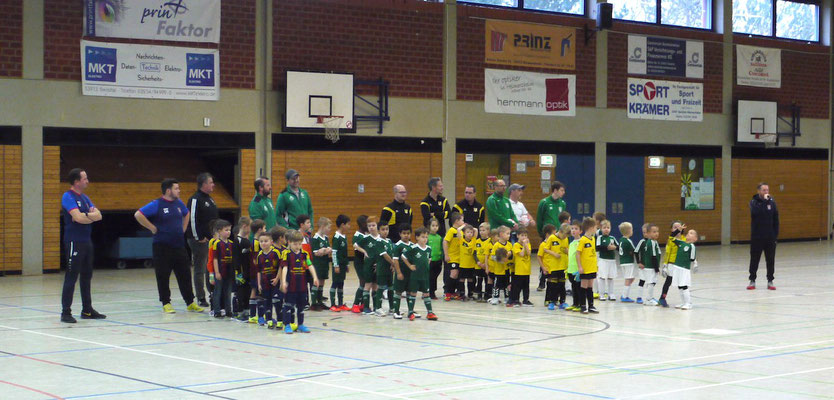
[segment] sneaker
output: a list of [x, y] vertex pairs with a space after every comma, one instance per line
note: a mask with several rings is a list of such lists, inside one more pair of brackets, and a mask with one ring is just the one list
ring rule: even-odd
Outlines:
[[489, 301], [485, 298], [480, 298], [476, 301], [479, 303], [486, 303]]
[[656, 306], [659, 304], [658, 300], [653, 298], [645, 303], [644, 304], [644, 305], [651, 306]]
[[106, 315], [101, 314], [95, 310], [94, 309], [89, 312], [84, 312], [82, 311], [81, 315], [81, 319], [106, 319]]
[[609, 296], [608, 300], [611, 301], [615, 301], [617, 300], [615, 296], [611, 295], [613, 296]]
[[748, 285], [746, 289], [749, 290], [755, 290], [755, 281], [753, 281], [751, 280]]
[[543, 286], [538, 286], [536, 290], [539, 292], [544, 291], [545, 289], [545, 287]]
[[291, 322], [290, 327], [293, 331], [296, 331], [298, 329], [298, 325], [296, 323], [292, 323]]
[[307, 307], [305, 307], [305, 310], [308, 310], [318, 312], [322, 311], [321, 307], [318, 304], [314, 304], [314, 305]]
[[285, 326], [284, 329], [285, 334], [292, 334], [293, 332], [293, 330], [291, 326]]
[[439, 319], [438, 318], [437, 315], [432, 312], [429, 312], [426, 317], [428, 321], [429, 320], [435, 321]]
[[356, 304], [355, 303], [351, 309], [352, 313], [357, 313], [357, 314], [361, 312], [360, 306]]
[[622, 297], [621, 295], [620, 302], [627, 303], [633, 303], [636, 301], [628, 297]]
[[61, 322], [66, 323], [77, 323], [77, 321], [71, 314], [67, 313], [62, 313], [60, 319]]
[[352, 311], [351, 307], [349, 307], [343, 304], [344, 305], [340, 306], [340, 311], [344, 311], [348, 312]]
[[226, 312], [225, 309], [221, 309], [219, 314], [220, 314], [221, 317], [225, 317], [226, 316]]
[[684, 304], [679, 304], [674, 307], [677, 309], [681, 309]]
[[643, 299], [640, 297], [639, 296], [636, 300], [636, 304], [643, 304]]
[[552, 310], [551, 311], [556, 309], [556, 307], [555, 303], [552, 303], [552, 302], [548, 304], [547, 307], [548, 310]]
[[299, 325], [297, 329], [298, 332], [303, 333], [311, 333], [310, 329], [308, 328], [304, 325]]
[[266, 322], [264, 318], [262, 317], [258, 317], [258, 325], [263, 326], [264, 326]]
[[580, 308], [580, 312], [583, 314], [587, 314], [589, 313], [585, 306], [583, 306]]
[[508, 302], [506, 305], [506, 307], [511, 308], [513, 307], [513, 303], [512, 302]]
[[170, 314], [176, 313], [175, 309], [174, 309], [170, 303], [167, 303], [163, 305], [163, 313]]
[[564, 310], [568, 308], [567, 303], [561, 303], [558, 308], [561, 310]]
[[214, 317], [218, 319], [221, 319], [225, 317], [222, 312], [218, 312], [220, 313], [215, 313]]
[[253, 324], [258, 323], [258, 318], [254, 316], [253, 317], [249, 317], [248, 322], [248, 323]]
[[690, 310], [692, 308], [692, 304], [690, 303], [686, 303], [679, 308], [682, 310]]
[[194, 312], [203, 312], [204, 310], [203, 306], [198, 305], [194, 302], [193, 302], [187, 306], [187, 311]]
[[[767, 288], [769, 290], [776, 290], [776, 288], [773, 283], [773, 281], [768, 281]], [[82, 317], [83, 319], [83, 315], [82, 313]]]
[[512, 302], [512, 306], [516, 308], [520, 308], [522, 306], [521, 303], [514, 302], [513, 304]]
[[528, 301], [524, 301], [523, 303], [522, 301], [522, 306], [527, 307], [532, 307], [535, 305], [532, 302]]
[[421, 314], [418, 313], [418, 312], [414, 312], [412, 313], [414, 317], [420, 319], [418, 318], [422, 318]]
[[310, 310], [310, 307], [312, 307], [308, 304], [304, 306], [304, 311], [306, 311]]
[[604, 293], [598, 297], [600, 301], [605, 301], [609, 300], [609, 296], [608, 293]]
[[452, 300], [452, 295], [450, 294], [445, 294], [444, 299], [444, 301], [448, 301], [447, 302]]
[[342, 310], [341, 308], [334, 305], [335, 306], [332, 306], [328, 309], [332, 312], [341, 312]]
[[498, 301], [498, 299], [494, 298], [492, 298], [487, 301], [489, 305], [495, 305], [499, 304]]
[[662, 298], [657, 302], [659, 306], [661, 306], [665, 308], [668, 308], [669, 306], [667, 302], [664, 298]]
[[276, 329], [284, 329], [284, 325], [282, 321], [277, 321], [276, 325]]
[[401, 314], [398, 312], [394, 312], [393, 317], [393, 319], [401, 319], [403, 318], [402, 314]]
[[595, 307], [591, 307], [588, 309], [588, 313], [599, 314], [599, 312]]
[[581, 310], [581, 308], [580, 307], [572, 306], [565, 309], [574, 312], [580, 312]]
[[599, 293], [595, 293], [597, 292], [593, 293], [593, 297], [594, 299], [598, 299], [600, 297]]
[[198, 302], [198, 305], [201, 307], [209, 307], [209, 303], [204, 299], [200, 299]]
[[276, 323], [274, 320], [269, 320], [267, 323], [267, 328], [270, 329], [274, 329], [277, 324]]
[[415, 317], [414, 313], [410, 313], [408, 317], [408, 318], [410, 321], [414, 321], [416, 317]]
[[384, 310], [380, 308], [374, 312], [374, 315], [378, 317], [386, 317], [387, 315], [387, 314]]
[[374, 313], [370, 308], [362, 311], [361, 315], [366, 316], [374, 315]]

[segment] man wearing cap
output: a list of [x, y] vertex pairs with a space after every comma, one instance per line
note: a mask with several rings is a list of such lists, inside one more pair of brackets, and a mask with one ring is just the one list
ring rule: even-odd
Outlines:
[[[423, 219], [423, 225], [427, 228], [429, 228], [431, 217], [437, 218], [439, 227], [437, 234], [445, 238], [446, 230], [446, 220], [450, 218], [451, 210], [446, 198], [442, 196], [443, 188], [443, 182], [439, 177], [434, 177], [429, 180], [428, 184], [429, 192], [420, 204], [421, 212]], [[392, 240], [398, 239], [392, 236]]]
[[[529, 226], [535, 228], [536, 226], [535, 220], [532, 218], [524, 205], [521, 201], [521, 197], [526, 186], [518, 184], [512, 184], [509, 188], [509, 200], [513, 213], [521, 228], [525, 228]], [[512, 232], [511, 237], [513, 242], [517, 241], [517, 232]]]
[[413, 217], [411, 206], [405, 202], [407, 194], [405, 186], [399, 184], [394, 186], [393, 190], [394, 194], [394, 200], [385, 206], [382, 210], [380, 218], [379, 225], [389, 225], [389, 237], [392, 241], [399, 240], [399, 224], [405, 223], [411, 226]]
[[293, 169], [289, 169], [285, 175], [287, 182], [287, 186], [280, 194], [277, 200], [277, 206], [278, 224], [288, 229], [300, 229], [296, 219], [299, 215], [307, 215], [311, 221], [315, 221], [313, 217], [313, 209], [309, 195], [306, 190], [299, 187], [299, 172]]
[[275, 210], [271, 198], [271, 184], [269, 178], [261, 176], [254, 181], [254, 188], [256, 193], [249, 205], [249, 216], [253, 221], [257, 219], [263, 220], [268, 231], [277, 224], [277, 219]]
[[495, 191], [486, 201], [487, 216], [492, 229], [496, 229], [500, 226], [506, 226], [516, 231], [518, 227], [518, 221], [513, 211], [508, 198], [504, 196], [506, 189], [506, 183], [500, 179], [495, 182]]

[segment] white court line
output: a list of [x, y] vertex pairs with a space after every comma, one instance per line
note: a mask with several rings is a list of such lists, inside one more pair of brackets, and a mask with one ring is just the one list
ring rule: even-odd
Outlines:
[[663, 395], [707, 388], [720, 386], [731, 385], [748, 382], [782, 377], [803, 374], [817, 372], [834, 369], [834, 366], [830, 367], [820, 368], [816, 369], [792, 372], [788, 373], [751, 378], [725, 382], [713, 384], [691, 387], [667, 391], [643, 394], [632, 396], [622, 397], [618, 399], [633, 399], [658, 396]]
[[[104, 343], [81, 339], [16, 328], [7, 326], [0, 325], [0, 328], [4, 328], [27, 333], [49, 337], [91, 344], [98, 346], [106, 347], [144, 354], [201, 364], [216, 367], [223, 368], [283, 379], [295, 379], [290, 377], [266, 372], [262, 371], [205, 361], [170, 355], [151, 352], [146, 350], [142, 350]], [[322, 382], [306, 379], [296, 379], [294, 380], [325, 386], [369, 394], [377, 395], [390, 398], [408, 399], [410, 398], [400, 395], [388, 394], [374, 391]]]
[[601, 372], [609, 372], [613, 370], [631, 370], [641, 368], [692, 361], [702, 359], [719, 357], [774, 350], [779, 350], [794, 347], [809, 346], [819, 344], [834, 342], [834, 339], [821, 341], [811, 342], [757, 349], [732, 352], [672, 360], [663, 361], [608, 368], [597, 368], [589, 370], [574, 372], [530, 377], [511, 380], [505, 380], [494, 382], [481, 383], [451, 387], [440, 388], [427, 391], [405, 393], [404, 396], [414, 395], [424, 393], [441, 392], [445, 392], [482, 387], [542, 380], [558, 378], [577, 377], [591, 375]]

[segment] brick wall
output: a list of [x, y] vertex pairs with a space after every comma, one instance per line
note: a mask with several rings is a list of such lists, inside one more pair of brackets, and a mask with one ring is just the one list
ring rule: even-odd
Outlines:
[[627, 45], [629, 33], [650, 36], [659, 36], [704, 41], [704, 79], [692, 79], [675, 77], [644, 75], [631, 75], [633, 77], [692, 82], [702, 82], [704, 87], [704, 113], [722, 113], [723, 79], [723, 45], [720, 43], [723, 39], [721, 35], [710, 32], [617, 22], [613, 25], [614, 32], [610, 32], [608, 38], [608, 93], [607, 104], [609, 108], [626, 108], [627, 102]]
[[22, 23], [23, 19], [22, 12], [22, 0], [11, 0], [0, 3], [0, 77], [22, 77]]
[[[221, 55], [220, 64], [220, 87], [254, 89], [255, 51], [255, 0], [222, 1], [221, 12], [221, 37], [219, 47]], [[83, 31], [83, 8], [81, 3], [75, 0], [45, 0], [44, 51], [44, 71], [46, 79], [81, 80], [80, 51], [80, 41]], [[141, 40], [106, 38], [107, 41], [123, 43], [166, 45], [201, 48], [217, 48], [214, 43], [196, 43]]]
[[[574, 17], [524, 11], [484, 7], [458, 3], [458, 56], [457, 98], [463, 100], [484, 100], [484, 68], [493, 68], [539, 72], [577, 74], [576, 92], [576, 101], [579, 106], [595, 107], [595, 64], [595, 40], [590, 40], [586, 46], [582, 28], [586, 22], [593, 27], [595, 23], [591, 20], [580, 17]], [[484, 60], [485, 52], [485, 23], [484, 19], [500, 19], [516, 21], [551, 24], [578, 28], [576, 32], [576, 70], [561, 70], [486, 64]]]
[[810, 118], [829, 118], [829, 98], [830, 66], [827, 46], [760, 38], [752, 38], [744, 36], [736, 35], [734, 40], [739, 44], [758, 46], [782, 49], [781, 72], [782, 81], [781, 88], [777, 89], [764, 88], [736, 85], [736, 51], [733, 52], [733, 99], [773, 101], [778, 102], [780, 115], [790, 115], [790, 105], [795, 102], [802, 107], [801, 117]]
[[275, 88], [281, 90], [285, 85], [285, 70], [292, 69], [355, 73], [355, 79], [376, 79], [381, 77], [391, 82], [390, 95], [399, 97], [442, 98], [443, 20], [443, 5], [414, 0], [346, 0], [320, 1], [298, 0], [274, 0], [274, 25], [273, 75]]

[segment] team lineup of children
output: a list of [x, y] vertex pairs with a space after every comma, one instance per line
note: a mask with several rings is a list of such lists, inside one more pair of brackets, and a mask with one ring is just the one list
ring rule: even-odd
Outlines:
[[[229, 221], [214, 221], [207, 268], [212, 286], [211, 316], [218, 318], [230, 317], [286, 331], [310, 332], [304, 324], [304, 311], [343, 311], [402, 319], [401, 300], [404, 294], [407, 300], [407, 318], [412, 321], [422, 316], [414, 310], [418, 293], [426, 308], [428, 320], [438, 320], [432, 309], [431, 268], [445, 260], [451, 267], [451, 278], [459, 283], [444, 295], [444, 300], [473, 300], [494, 305], [505, 303], [507, 307], [533, 306], [529, 290], [532, 254], [529, 237], [524, 229], [517, 231], [517, 243], [510, 242], [511, 230], [504, 226], [492, 230], [486, 222], [476, 228], [464, 223], [460, 214], [451, 213], [451, 226], [443, 239], [437, 234], [439, 222], [432, 218], [429, 228], [416, 228], [413, 242], [411, 227], [406, 224], [399, 226], [400, 238], [388, 238], [388, 225], [378, 225], [376, 218], [362, 215], [357, 218], [358, 230], [353, 234], [354, 266], [359, 282], [352, 308], [344, 304], [344, 282], [349, 270], [347, 234], [351, 228], [349, 216], [339, 215], [336, 220], [336, 231], [330, 239], [333, 223], [327, 218], [319, 219], [316, 232], [311, 237], [311, 221], [305, 214], [297, 218], [299, 230], [287, 230], [279, 225], [266, 232], [263, 221], [241, 217], [234, 238]], [[587, 313], [598, 313], [593, 299], [615, 301], [613, 282], [621, 272], [625, 280], [620, 302], [667, 306], [666, 297], [672, 284], [678, 287], [683, 301], [676, 308], [691, 309], [691, 272], [698, 271], [694, 247], [698, 234], [677, 220], [673, 224], [662, 262], [658, 242], [659, 228], [652, 223], [642, 226], [643, 237], [635, 247], [630, 240], [634, 230], [628, 221], [619, 225], [620, 240], [611, 236], [611, 224], [601, 212], [581, 221], [571, 221], [569, 212], [559, 215], [560, 226], [547, 225], [543, 228], [544, 238], [535, 255], [547, 279], [545, 305], [551, 310], [557, 309]], [[665, 278], [660, 300], [653, 297], [659, 274]], [[324, 303], [325, 282], [332, 276], [329, 308]], [[630, 299], [632, 284], [638, 278], [637, 300]], [[569, 281], [573, 302], [568, 306], [566, 285]], [[382, 306], [385, 299], [388, 304], [387, 312]]]

